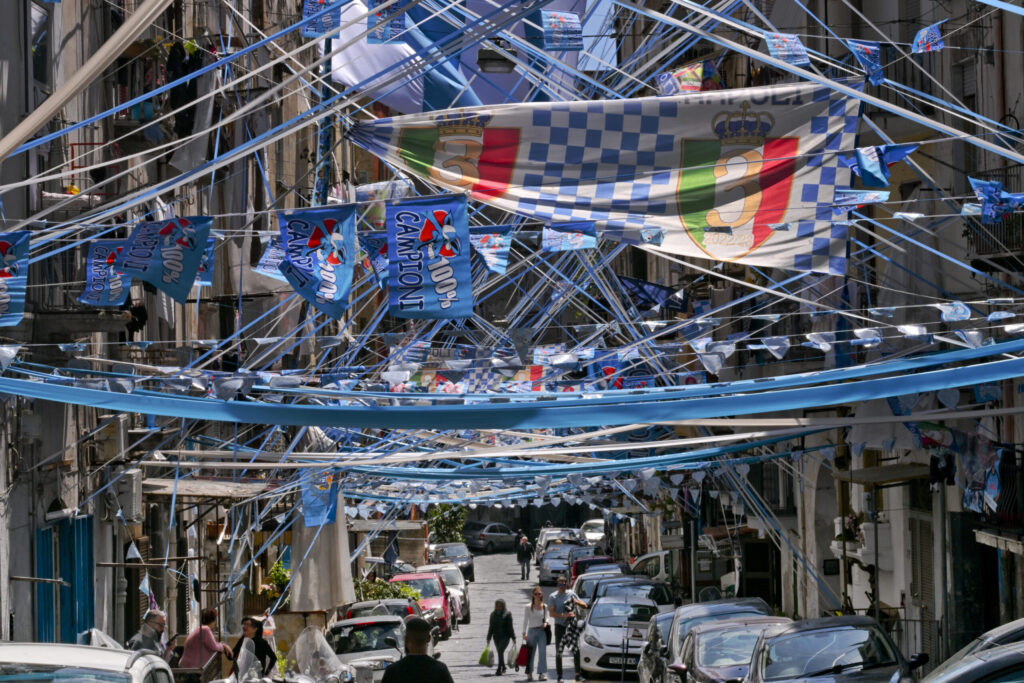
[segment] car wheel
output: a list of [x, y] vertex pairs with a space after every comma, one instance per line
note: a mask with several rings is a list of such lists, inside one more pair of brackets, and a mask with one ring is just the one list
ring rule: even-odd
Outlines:
[[445, 631], [441, 633], [441, 640], [447, 640], [451, 637], [452, 633], [452, 628], [449, 626]]
[[471, 605], [467, 604], [465, 610], [464, 617], [462, 621], [463, 624], [471, 624], [470, 606]]
[[489, 541], [486, 545], [485, 552], [489, 554], [490, 554], [494, 553], [495, 549], [494, 543]]

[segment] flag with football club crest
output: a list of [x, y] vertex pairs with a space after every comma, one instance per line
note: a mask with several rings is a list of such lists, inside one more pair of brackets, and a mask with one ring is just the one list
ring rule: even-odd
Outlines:
[[24, 314], [27, 279], [30, 231], [17, 231], [8, 233], [0, 233], [0, 327], [20, 325]]
[[286, 258], [278, 265], [283, 276], [303, 298], [324, 314], [335, 319], [340, 319], [347, 307], [356, 253], [355, 244], [355, 205], [332, 205], [319, 207], [278, 212], [280, 232]]
[[179, 303], [185, 304], [194, 283], [207, 244], [212, 222], [212, 217], [175, 217], [164, 221], [139, 223], [135, 228], [115, 260], [114, 269], [124, 274], [148, 282], [168, 295]]
[[400, 318], [443, 319], [470, 317], [473, 311], [469, 234], [467, 216], [467, 201], [465, 196], [444, 195], [406, 200], [389, 204], [386, 211], [389, 260], [389, 313]]
[[121, 306], [126, 301], [131, 285], [131, 278], [117, 270], [114, 266], [118, 256], [126, 245], [127, 240], [97, 240], [90, 243], [86, 266], [86, 288], [78, 298], [79, 302], [87, 305], [103, 307], [110, 306]]
[[[546, 223], [594, 221], [603, 238], [644, 244], [644, 248], [679, 255], [795, 270], [845, 274], [847, 246], [846, 230], [833, 227], [831, 211], [835, 189], [850, 187], [851, 171], [838, 163], [837, 155], [856, 148], [860, 101], [812, 82], [763, 87], [688, 93], [670, 96], [598, 101], [538, 102], [476, 107], [360, 121], [347, 134], [353, 142], [400, 169], [453, 192], [467, 193], [474, 200]], [[642, 239], [645, 230], [662, 229], [661, 244]], [[772, 230], [772, 224], [791, 223], [792, 231]]]

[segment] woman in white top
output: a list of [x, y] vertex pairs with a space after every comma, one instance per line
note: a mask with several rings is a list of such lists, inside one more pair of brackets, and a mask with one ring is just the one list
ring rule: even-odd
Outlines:
[[524, 616], [524, 630], [523, 638], [528, 648], [528, 657], [526, 667], [527, 681], [533, 681], [532, 674], [533, 654], [537, 653], [537, 666], [538, 680], [542, 681], [546, 680], [546, 651], [547, 639], [544, 629], [547, 623], [547, 607], [544, 603], [542, 588], [538, 585], [533, 587], [531, 603], [525, 607]]

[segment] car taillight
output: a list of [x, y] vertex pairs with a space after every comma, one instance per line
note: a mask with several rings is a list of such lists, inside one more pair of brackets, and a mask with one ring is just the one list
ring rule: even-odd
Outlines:
[[346, 613], [346, 617], [344, 618], [348, 619], [352, 618], [353, 614], [351, 610], [350, 610]]
[[415, 613], [411, 606], [407, 605], [406, 609], [408, 614], [412, 615], [413, 614]]
[[480, 540], [484, 540], [485, 538], [485, 534], [483, 533], [482, 532], [479, 536]]

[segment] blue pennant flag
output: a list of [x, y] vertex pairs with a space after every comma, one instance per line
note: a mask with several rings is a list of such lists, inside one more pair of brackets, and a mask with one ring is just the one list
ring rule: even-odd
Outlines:
[[808, 55], [798, 36], [794, 34], [776, 33], [765, 33], [765, 38], [770, 54], [774, 57], [789, 64], [796, 66], [810, 66], [810, 61]]
[[285, 251], [285, 258], [278, 268], [294, 289], [311, 304], [326, 315], [339, 320], [347, 308], [355, 257], [355, 205], [332, 205], [328, 206], [280, 212], [278, 216], [282, 241]]
[[917, 32], [912, 45], [911, 53], [924, 53], [936, 51], [943, 49], [945, 45], [941, 36], [940, 27], [946, 20], [941, 21], [921, 29]]
[[386, 213], [388, 251], [389, 313], [401, 318], [440, 319], [464, 318], [473, 315], [473, 298], [470, 259], [470, 244], [467, 217], [467, 198], [463, 195], [445, 195], [404, 200], [387, 206]]
[[127, 240], [98, 240], [90, 243], [86, 264], [86, 288], [78, 298], [79, 302], [87, 305], [104, 307], [111, 306], [121, 306], [126, 301], [131, 285], [131, 278], [117, 271], [114, 267], [118, 255], [126, 244]]
[[853, 156], [840, 156], [840, 162], [849, 168], [861, 178], [862, 184], [866, 187], [888, 187], [890, 180], [889, 166], [905, 158], [918, 148], [919, 144], [900, 144], [898, 145], [886, 145], [857, 148]]
[[372, 13], [367, 16], [367, 27], [369, 31], [366, 38], [368, 44], [379, 44], [388, 42], [400, 36], [406, 27], [406, 15], [404, 11], [409, 0], [399, 0], [385, 7], [379, 7], [388, 0], [368, 0], [367, 9]]
[[509, 254], [513, 239], [512, 234], [512, 226], [488, 226], [470, 228], [469, 240], [471, 245], [483, 261], [485, 268], [490, 272], [500, 275], [504, 275], [507, 269], [509, 261]]
[[868, 81], [874, 85], [881, 85], [885, 80], [881, 63], [881, 49], [879, 43], [870, 41], [851, 40], [847, 40], [848, 46], [866, 73]]
[[144, 222], [136, 226], [115, 263], [115, 268], [125, 274], [147, 282], [164, 292], [177, 302], [184, 304], [194, 283], [211, 228], [212, 217], [178, 217], [158, 222]]
[[839, 214], [861, 206], [869, 204], [881, 203], [888, 201], [890, 193], [881, 191], [869, 191], [841, 188], [837, 188], [834, 193], [833, 208], [833, 213]]
[[688, 309], [688, 301], [684, 292], [675, 288], [668, 287], [638, 279], [619, 275], [618, 278], [624, 290], [632, 297], [638, 308], [643, 309], [658, 308], [663, 311], [675, 311], [685, 313]]
[[542, 252], [556, 252], [596, 248], [597, 244], [596, 228], [594, 222], [575, 222], [568, 223], [545, 225], [543, 229], [541, 248]]
[[359, 240], [360, 246], [364, 254], [363, 266], [365, 270], [372, 272], [375, 276], [378, 286], [382, 288], [387, 285], [388, 275], [388, 243], [386, 235], [360, 235]]
[[524, 25], [525, 36], [530, 43], [544, 50], [559, 51], [579, 51], [583, 49], [583, 34], [581, 21], [579, 15], [572, 12], [557, 10], [542, 10], [529, 16], [529, 21]]
[[[977, 197], [981, 202], [977, 212], [980, 216], [982, 223], [988, 224], [1000, 222], [1012, 213], [1024, 209], [1024, 193], [1018, 193], [1014, 194], [1005, 192], [1000, 181], [983, 180], [969, 177], [969, 182]], [[964, 204], [964, 210], [968, 208], [969, 204]], [[974, 215], [965, 212], [964, 215]]]
[[303, 0], [303, 20], [331, 6], [332, 11], [325, 13], [317, 19], [303, 26], [302, 31], [302, 37], [313, 38], [320, 37], [339, 27], [341, 23], [341, 7], [345, 4], [344, 0], [336, 0], [332, 2], [328, 0]]
[[213, 282], [214, 254], [216, 239], [210, 236], [207, 240], [206, 248], [203, 253], [197, 273], [195, 284], [202, 286], [212, 286]]
[[303, 523], [307, 528], [311, 528], [334, 523], [336, 519], [338, 496], [338, 479], [331, 475], [326, 475], [318, 479], [303, 482], [300, 487], [302, 503]]
[[282, 281], [287, 281], [281, 273], [279, 267], [285, 256], [285, 252], [279, 236], [273, 235], [270, 239], [257, 265], [253, 269], [256, 273]]
[[21, 322], [24, 315], [28, 265], [28, 256], [30, 231], [17, 231], [8, 233], [0, 233], [0, 327], [16, 326]]

